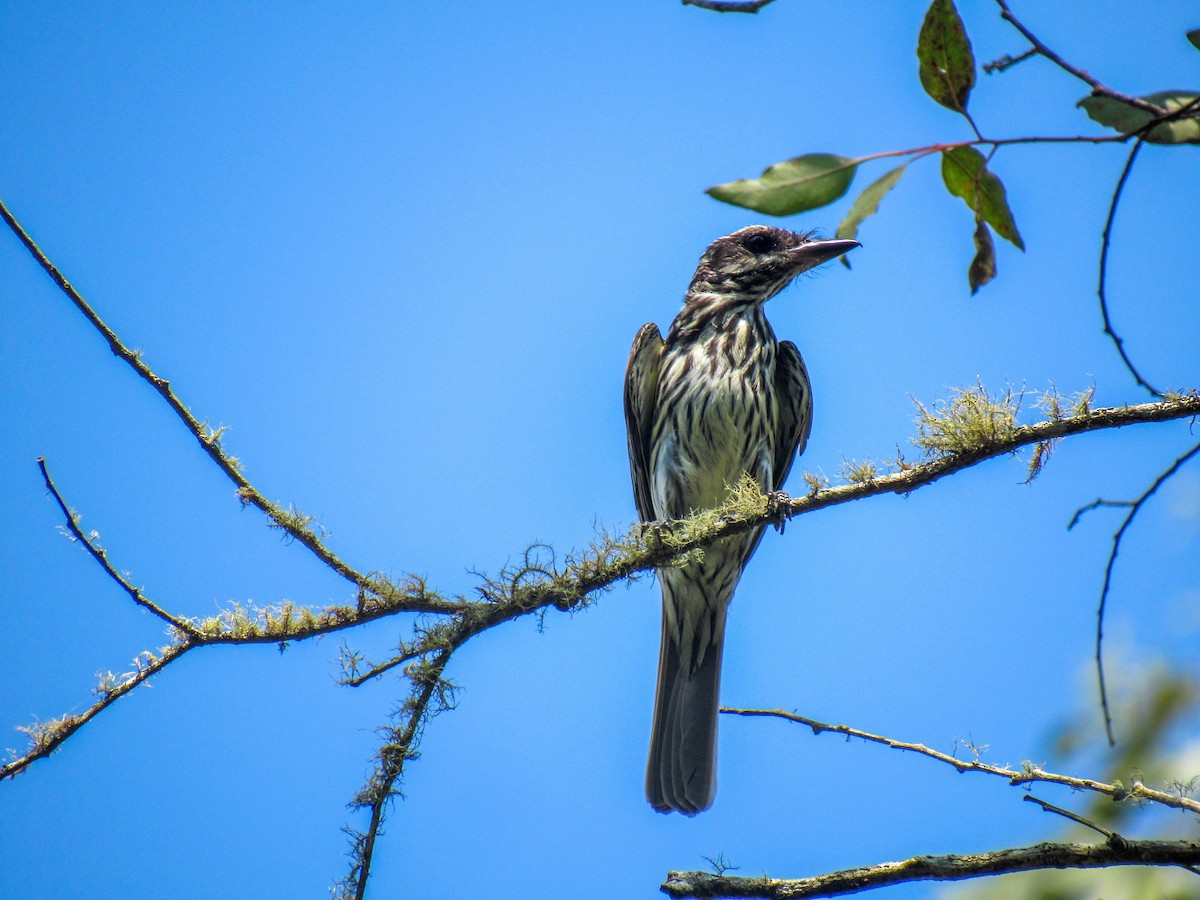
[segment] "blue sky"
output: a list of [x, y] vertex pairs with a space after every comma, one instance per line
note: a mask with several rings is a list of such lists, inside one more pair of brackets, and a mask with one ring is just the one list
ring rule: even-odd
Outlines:
[[[444, 592], [471, 592], [474, 568], [493, 573], [539, 539], [564, 552], [634, 518], [619, 396], [630, 340], [646, 320], [667, 326], [707, 242], [763, 217], [714, 202], [702, 190], [807, 151], [859, 155], [970, 137], [963, 121], [922, 94], [913, 50], [925, 4], [778, 2], [754, 18], [659, 3], [56, 5], [9, 2], [0, 12], [0, 81], [5, 87], [0, 196], [108, 323], [175, 387], [199, 418], [230, 426], [225, 442], [263, 493], [319, 516], [335, 550], [360, 569], [419, 573]], [[961, 778], [931, 763], [763, 721], [723, 720], [717, 806], [694, 820], [652, 814], [641, 789], [657, 655], [658, 587], [648, 581], [607, 593], [586, 613], [517, 622], [476, 640], [453, 660], [461, 705], [432, 723], [378, 851], [373, 896], [626, 896], [651, 896], [664, 874], [722, 855], [748, 874], [800, 875], [924, 853], [970, 852], [1043, 840], [1059, 826], [1001, 784]], [[1181, 424], [1072, 439], [1030, 487], [1020, 461], [994, 461], [908, 497], [882, 497], [802, 518], [763, 543], [732, 608], [722, 696], [729, 705], [778, 706], [949, 750], [957, 738], [989, 745], [993, 762], [1045, 759], [1053, 728], [1091, 699], [1094, 608], [1117, 514], [1100, 510], [1068, 534], [1070, 514], [1097, 497], [1134, 497], [1196, 440]], [[43, 455], [68, 500], [149, 595], [180, 615], [206, 616], [236, 600], [341, 603], [345, 586], [239, 503], [158, 397], [121, 365], [10, 235], [0, 239], [0, 459], [5, 538], [0, 544], [0, 721], [5, 728], [86, 708], [96, 676], [165, 641], [158, 621], [136, 610], [67, 539], [34, 464]], [[210, 648], [185, 658], [0, 791], [0, 895], [320, 896], [344, 870], [346, 803], [361, 784], [382, 723], [404, 690], [388, 678], [355, 690], [334, 684], [338, 637], [289, 648]], [[971, 214], [942, 188], [935, 158], [914, 166], [863, 229], [851, 272], [832, 264], [770, 303], [775, 331], [799, 343], [813, 377], [817, 415], [807, 452], [795, 468], [834, 475], [844, 459], [890, 455], [913, 434], [913, 404], [973, 383], [1096, 391], [1102, 405], [1143, 401], [1100, 329], [1094, 286], [1100, 232], [1123, 147], [1007, 147], [995, 157], [1028, 250], [999, 245], [999, 279], [970, 298]], [[1110, 282], [1117, 325], [1152, 382], [1194, 387], [1197, 263], [1194, 148], [1147, 148], [1129, 183], [1115, 233]], [[1187, 659], [1198, 639], [1200, 474], [1193, 466], [1148, 505], [1121, 553], [1108, 628], [1114, 655]], [[1182, 33], [1199, 25], [1187, 3], [1113, 3], [1075, 19], [1065, 6], [1017, 3], [1016, 12], [1060, 54], [1131, 94], [1197, 85], [1200, 57]], [[1041, 60], [979, 83], [971, 108], [988, 136], [1100, 133], [1073, 105], [1086, 91]], [[1025, 48], [988, 2], [960, 4], [980, 62]], [[865, 168], [844, 201], [782, 223], [832, 233], [854, 194], [887, 168]], [[344, 636], [356, 650], [383, 657], [409, 624], [395, 620]]]

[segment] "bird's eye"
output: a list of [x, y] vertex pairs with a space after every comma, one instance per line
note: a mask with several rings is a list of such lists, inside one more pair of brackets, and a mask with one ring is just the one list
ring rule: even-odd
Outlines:
[[746, 237], [743, 241], [743, 246], [749, 251], [757, 255], [768, 252], [776, 248], [776, 242], [774, 238], [768, 234], [757, 233]]

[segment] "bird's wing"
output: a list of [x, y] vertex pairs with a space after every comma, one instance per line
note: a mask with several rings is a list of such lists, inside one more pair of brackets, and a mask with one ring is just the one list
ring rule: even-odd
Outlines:
[[624, 393], [624, 403], [631, 473], [637, 509], [642, 520], [648, 522], [656, 519], [651, 491], [650, 444], [655, 415], [655, 401], [664, 344], [657, 326], [652, 323], [642, 326], [635, 338], [627, 366]]
[[804, 451], [812, 425], [812, 396], [809, 376], [798, 348], [790, 341], [781, 341], [778, 348], [775, 373], [775, 391], [779, 408], [779, 417], [774, 450], [773, 482], [772, 489], [777, 491], [781, 489], [796, 457]]

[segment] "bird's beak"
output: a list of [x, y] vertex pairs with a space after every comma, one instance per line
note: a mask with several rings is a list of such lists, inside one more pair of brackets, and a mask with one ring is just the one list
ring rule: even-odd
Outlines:
[[789, 258], [796, 269], [801, 272], [822, 264], [860, 246], [858, 241], [846, 239], [834, 239], [819, 241], [811, 241], [787, 251]]

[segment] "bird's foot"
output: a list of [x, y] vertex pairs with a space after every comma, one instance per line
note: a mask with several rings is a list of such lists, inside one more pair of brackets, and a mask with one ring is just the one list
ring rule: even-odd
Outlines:
[[663, 549], [664, 541], [664, 536], [673, 534], [672, 522], [668, 519], [641, 523], [638, 527], [638, 536], [648, 549], [655, 550]]
[[767, 513], [778, 533], [783, 534], [787, 520], [787, 515], [790, 507], [791, 497], [784, 491], [775, 491], [767, 493]]

